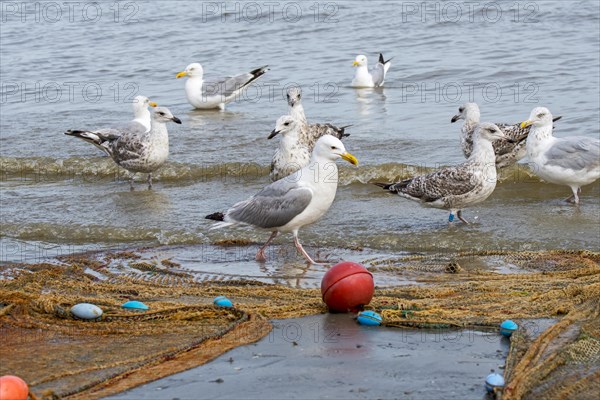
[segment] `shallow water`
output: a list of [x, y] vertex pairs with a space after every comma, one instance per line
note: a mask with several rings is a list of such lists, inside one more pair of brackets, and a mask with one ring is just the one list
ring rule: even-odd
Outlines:
[[[600, 136], [600, 74], [600, 7], [594, 2], [565, 3], [550, 1], [481, 4], [474, 9], [472, 3], [363, 2], [279, 3], [270, 6], [254, 2], [222, 3], [171, 2], [87, 3], [68, 3], [33, 3], [23, 9], [21, 3], [2, 3], [0, 62], [0, 160], [2, 209], [0, 235], [0, 261], [32, 261], [76, 251], [142, 246], [185, 245], [192, 251], [222, 240], [241, 239], [252, 241], [252, 251], [268, 234], [246, 229], [213, 230], [203, 217], [247, 197], [268, 182], [268, 165], [277, 142], [265, 140], [278, 117], [287, 111], [282, 89], [293, 82], [303, 85], [303, 102], [309, 120], [353, 125], [345, 146], [362, 162], [357, 170], [342, 164], [338, 198], [327, 215], [318, 223], [301, 231], [301, 241], [314, 248], [367, 248], [377, 252], [577, 248], [598, 250], [600, 241], [600, 183], [583, 188], [582, 207], [576, 208], [560, 201], [569, 195], [569, 188], [545, 184], [532, 177], [526, 163], [505, 172], [496, 192], [485, 202], [464, 212], [474, 225], [447, 227], [447, 213], [389, 195], [367, 182], [398, 179], [464, 160], [458, 144], [459, 125], [449, 123], [461, 103], [472, 100], [480, 104], [483, 120], [514, 123], [527, 118], [532, 107], [543, 105], [564, 118], [556, 124], [555, 135]], [[93, 147], [62, 134], [68, 128], [112, 126], [131, 119], [130, 98], [141, 93], [169, 108], [184, 124], [170, 127], [171, 152], [168, 164], [158, 172], [154, 191], [146, 191], [142, 183], [131, 193], [123, 173]], [[194, 60], [203, 63], [207, 77], [238, 73], [267, 64], [272, 68], [243, 97], [223, 111], [193, 111], [175, 74]], [[359, 51], [374, 61], [379, 51], [394, 59], [383, 90], [357, 90], [347, 87], [354, 73], [350, 64]], [[276, 242], [290, 246], [286, 236]]]
[[269, 335], [256, 343], [240, 347], [226, 353], [205, 365], [155, 381], [107, 398], [112, 400], [173, 399], [205, 398], [209, 399], [230, 399], [234, 398], [257, 399], [303, 398], [308, 399], [437, 399], [442, 392], [444, 397], [454, 399], [485, 399], [484, 381], [488, 373], [503, 365], [510, 342], [493, 331], [461, 330], [417, 330], [359, 326], [349, 314], [326, 314], [295, 319], [275, 320], [273, 329]]

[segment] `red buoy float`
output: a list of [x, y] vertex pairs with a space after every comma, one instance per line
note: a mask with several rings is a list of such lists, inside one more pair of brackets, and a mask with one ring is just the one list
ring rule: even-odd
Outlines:
[[16, 376], [8, 375], [0, 377], [0, 400], [27, 400], [29, 392], [28, 386], [24, 380]]
[[363, 306], [369, 304], [374, 294], [374, 283], [372, 274], [362, 265], [352, 262], [342, 262], [335, 265], [327, 271], [322, 280], [321, 285], [322, 298], [331, 312], [340, 312], [357, 311]]

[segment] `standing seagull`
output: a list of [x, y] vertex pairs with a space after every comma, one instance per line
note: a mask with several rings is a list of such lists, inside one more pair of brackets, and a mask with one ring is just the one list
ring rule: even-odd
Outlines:
[[301, 89], [296, 86], [291, 86], [287, 92], [287, 100], [289, 108], [289, 115], [300, 121], [300, 142], [307, 146], [311, 153], [317, 140], [324, 135], [328, 134], [341, 139], [350, 135], [345, 133], [345, 129], [351, 125], [340, 127], [335, 126], [329, 123], [321, 124], [320, 123], [308, 124], [301, 101]]
[[309, 165], [296, 172], [288, 179], [282, 179], [272, 183], [248, 199], [237, 203], [224, 213], [216, 213], [206, 216], [207, 219], [222, 221], [214, 227], [227, 226], [237, 224], [244, 224], [272, 231], [270, 238], [258, 251], [256, 255], [256, 260], [261, 262], [267, 260], [264, 253], [266, 248], [279, 232], [292, 232], [296, 248], [310, 264], [316, 264], [303, 248], [298, 239], [298, 232], [301, 227], [315, 222], [323, 216], [331, 206], [336, 194], [338, 178], [338, 171], [335, 160], [341, 158], [357, 166], [358, 160], [345, 150], [344, 146], [340, 140], [330, 135], [326, 135], [319, 139], [312, 154], [311, 160]]
[[261, 67], [246, 73], [213, 81], [205, 81], [203, 78], [203, 69], [200, 63], [192, 63], [187, 66], [185, 70], [177, 74], [175, 78], [180, 78], [186, 76], [190, 79], [186, 80], [185, 89], [188, 102], [197, 109], [213, 109], [218, 108], [223, 110], [226, 104], [234, 100], [241, 91], [252, 82], [261, 76], [268, 70], [267, 66]]
[[268, 137], [270, 139], [281, 133], [281, 137], [279, 146], [274, 155], [271, 164], [270, 177], [273, 182], [288, 176], [309, 164], [311, 156], [310, 152], [305, 144], [301, 143], [299, 136], [301, 122], [289, 115], [285, 115], [278, 119], [275, 128]]
[[600, 178], [600, 140], [583, 136], [574, 136], [562, 138], [552, 137], [552, 115], [546, 107], [537, 107], [532, 110], [528, 120], [520, 125], [525, 128], [531, 126], [531, 131], [527, 139], [526, 149], [529, 160], [533, 165], [534, 173], [546, 182], [569, 186], [573, 194], [566, 201], [578, 204], [582, 186], [592, 183]]
[[440, 169], [434, 172], [392, 184], [375, 183], [376, 185], [406, 198], [420, 202], [424, 205], [432, 207], [450, 210], [449, 222], [453, 221], [455, 213], [462, 222], [469, 224], [462, 216], [462, 209], [481, 202], [488, 198], [495, 189], [497, 177], [494, 150], [491, 143], [495, 140], [505, 138], [504, 134], [496, 125], [489, 123], [481, 123], [476, 127], [473, 145], [473, 150], [467, 161], [459, 165]]
[[141, 124], [131, 124], [124, 129], [107, 131], [103, 130], [94, 131], [68, 130], [65, 134], [83, 139], [105, 150], [117, 164], [132, 173], [130, 180], [130, 189], [134, 191], [134, 177], [137, 172], [148, 173], [148, 187], [152, 189], [152, 172], [159, 168], [167, 159], [169, 151], [169, 144], [168, 133], [165, 123], [172, 121], [181, 125], [180, 120], [172, 115], [167, 107], [156, 107], [152, 116], [151, 129], [147, 132]]
[[[151, 116], [147, 106], [153, 107], [157, 107], [157, 103], [151, 101], [146, 97], [140, 95], [135, 97], [132, 103], [135, 118], [125, 125], [120, 127], [99, 129], [97, 132], [105, 136], [118, 136], [120, 132], [126, 130], [139, 129], [140, 125], [147, 133], [150, 129]], [[106, 154], [110, 156], [106, 147], [99, 145], [93, 140], [84, 135], [85, 136], [79, 136], [80, 139], [92, 144]]]
[[391, 64], [389, 58], [386, 62], [380, 52], [378, 62], [374, 68], [369, 72], [367, 58], [365, 55], [358, 55], [352, 65], [357, 68], [354, 79], [352, 81], [351, 86], [357, 88], [368, 88], [379, 87], [384, 84], [386, 74]]
[[[498, 169], [503, 168], [511, 165], [522, 159], [526, 154], [525, 143], [530, 130], [529, 126], [524, 128], [517, 124], [495, 123], [505, 135], [507, 139], [497, 140], [492, 143], [496, 157], [496, 164]], [[453, 123], [461, 119], [465, 121], [461, 129], [461, 147], [466, 158], [470, 157], [473, 146], [473, 137], [476, 127], [480, 120], [480, 109], [476, 103], [465, 103], [459, 107], [459, 114], [452, 117], [451, 122]], [[553, 119], [558, 121], [561, 117], [559, 116]]]

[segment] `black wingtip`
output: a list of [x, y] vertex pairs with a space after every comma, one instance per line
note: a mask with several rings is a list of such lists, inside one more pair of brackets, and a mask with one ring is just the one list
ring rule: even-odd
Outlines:
[[394, 184], [392, 184], [377, 182], [372, 183], [376, 186], [380, 187], [386, 190], [390, 190], [388, 189]]
[[253, 79], [255, 79], [267, 72], [269, 70], [268, 65], [266, 65], [261, 67], [260, 67], [251, 71], [250, 73], [256, 78]]
[[350, 127], [353, 125], [348, 125], [340, 127], [339, 127], [338, 131], [339, 137], [339, 139], [350, 136], [350, 134], [349, 133], [345, 133], [345, 129]]
[[390, 61], [393, 57], [388, 59], [387, 61], [385, 60], [384, 59], [383, 55], [381, 52], [379, 55], [379, 63], [383, 64], [384, 65]]
[[217, 212], [206, 216], [205, 219], [207, 219], [217, 221], [224, 221], [224, 214], [221, 212]]
[[553, 118], [553, 122], [555, 122], [561, 119], [563, 117], [561, 116], [556, 116]]

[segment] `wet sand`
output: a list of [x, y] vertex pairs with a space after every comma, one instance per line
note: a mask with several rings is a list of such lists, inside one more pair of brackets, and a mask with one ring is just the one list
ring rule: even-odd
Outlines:
[[159, 399], [272, 399], [291, 398], [314, 399], [440, 399], [485, 399], [484, 378], [493, 370], [500, 372], [508, 351], [509, 341], [495, 332], [485, 332], [470, 330], [408, 330], [379, 327], [367, 327], [359, 325], [352, 314], [325, 314], [296, 319], [273, 321], [274, 331], [257, 343], [232, 350], [203, 366], [170, 376], [108, 398], [114, 400]]

